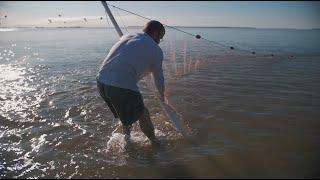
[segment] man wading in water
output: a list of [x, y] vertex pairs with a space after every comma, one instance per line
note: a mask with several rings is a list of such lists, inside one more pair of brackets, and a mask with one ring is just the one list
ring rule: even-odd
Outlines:
[[97, 85], [100, 95], [105, 101], [112, 112], [115, 118], [120, 118], [122, 125], [123, 133], [125, 134], [126, 140], [129, 140], [132, 124], [139, 120], [139, 125], [142, 132], [146, 135], [153, 145], [158, 145], [160, 144], [158, 140], [155, 136], [154, 126], [153, 126], [148, 109], [144, 105], [143, 99], [138, 88], [137, 83], [147, 75], [151, 73], [153, 74], [155, 84], [163, 101], [164, 97], [165, 88], [163, 71], [162, 67], [163, 57], [163, 53], [158, 44], [159, 44], [165, 34], [165, 28], [160, 22], [152, 20], [147, 23], [144, 28], [142, 33], [130, 34], [122, 36], [118, 42], [112, 47], [106, 58], [103, 62], [97, 75]]

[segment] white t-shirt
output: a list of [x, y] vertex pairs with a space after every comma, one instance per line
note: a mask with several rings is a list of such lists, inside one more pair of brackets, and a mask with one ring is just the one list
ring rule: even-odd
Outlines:
[[133, 90], [139, 92], [139, 89], [137, 83], [144, 77], [152, 72], [155, 82], [156, 87], [162, 96], [164, 92], [164, 79], [162, 66], [163, 58], [163, 53], [161, 49], [155, 41], [151, 37], [146, 34], [142, 33], [133, 34], [123, 35], [117, 43], [112, 47], [105, 60], [104, 60], [96, 77], [97, 81], [107, 85], [109, 85], [121, 88]]

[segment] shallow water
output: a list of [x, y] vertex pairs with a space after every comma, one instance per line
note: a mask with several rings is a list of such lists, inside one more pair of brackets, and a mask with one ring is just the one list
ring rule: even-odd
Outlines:
[[[53, 28], [49, 29], [18, 29], [0, 32], [0, 160], [0, 178], [205, 178], [312, 178], [319, 177], [317, 164], [319, 160], [320, 140], [319, 120], [320, 114], [320, 30], [262, 29], [222, 28], [185, 28], [184, 30], [217, 42], [255, 52], [256, 56], [222, 47], [206, 41], [202, 41], [169, 29], [161, 46], [164, 52], [165, 60], [164, 65], [168, 95], [171, 103], [182, 117], [182, 121], [188, 130], [191, 143], [185, 142], [179, 133], [174, 129], [144, 81], [139, 84], [145, 103], [149, 110], [156, 129], [156, 136], [162, 141], [162, 148], [154, 148], [135, 124], [133, 128], [131, 144], [127, 146], [120, 131], [115, 131], [118, 123], [99, 95], [96, 87], [95, 76], [108, 51], [118, 39], [115, 29], [93, 28]], [[128, 29], [137, 33], [140, 29]]]

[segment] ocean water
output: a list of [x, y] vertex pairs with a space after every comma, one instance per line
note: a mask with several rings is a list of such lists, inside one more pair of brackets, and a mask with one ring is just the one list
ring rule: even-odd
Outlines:
[[[226, 28], [182, 28], [182, 30], [225, 45], [236, 47], [234, 50], [169, 29], [160, 45], [164, 53], [164, 65], [167, 93], [171, 104], [179, 114], [192, 143], [186, 142], [171, 123], [144, 81], [139, 83], [145, 104], [149, 109], [156, 133], [162, 144], [161, 148], [153, 148], [136, 123], [133, 128], [130, 146], [126, 145], [121, 131], [117, 130], [118, 123], [98, 93], [96, 86], [95, 75], [111, 47], [119, 39], [116, 31], [111, 28], [25, 28], [25, 29], [0, 30], [0, 178], [319, 178], [318, 166], [320, 157], [320, 30]], [[128, 28], [129, 32], [140, 32], [140, 28]], [[237, 50], [237, 48], [256, 53], [252, 54]]]

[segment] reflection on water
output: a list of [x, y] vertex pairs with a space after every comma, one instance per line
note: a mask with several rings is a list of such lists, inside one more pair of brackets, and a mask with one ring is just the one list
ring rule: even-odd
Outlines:
[[[126, 143], [121, 132], [117, 129], [118, 123], [97, 92], [95, 77], [97, 71], [108, 50], [116, 40], [106, 36], [115, 32], [103, 29], [41, 30], [23, 30], [1, 37], [0, 54], [0, 178], [7, 178], [233, 178], [282, 178], [319, 177], [316, 164], [319, 159], [319, 128], [320, 56], [314, 54], [314, 49], [310, 50], [310, 56], [292, 57], [287, 54], [275, 57], [267, 55], [249, 55], [239, 52], [232, 52], [192, 40], [187, 40], [168, 31], [168, 36], [172, 39], [161, 44], [165, 55], [164, 67], [168, 95], [176, 110], [182, 115], [184, 124], [190, 128], [189, 135], [192, 143], [186, 143], [176, 129], [173, 127], [144, 81], [139, 84], [146, 105], [149, 109], [156, 133], [162, 144], [161, 148], [152, 147], [150, 143], [140, 130], [138, 125], [134, 124], [130, 144]], [[228, 35], [227, 31], [213, 30], [217, 33]], [[26, 42], [24, 37], [36, 37], [30, 42]], [[284, 51], [291, 52], [297, 47], [289, 48]], [[55, 34], [57, 38], [53, 39], [47, 34]], [[272, 40], [266, 49], [273, 47]]]

